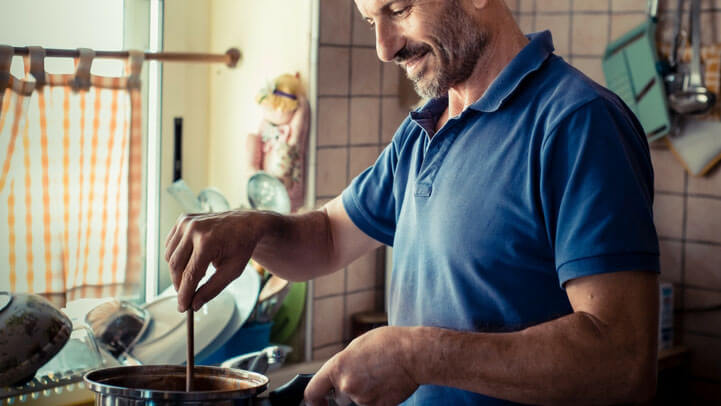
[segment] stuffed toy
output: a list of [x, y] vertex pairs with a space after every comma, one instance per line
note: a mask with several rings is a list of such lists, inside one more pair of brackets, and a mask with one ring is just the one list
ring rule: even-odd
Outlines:
[[309, 104], [303, 90], [299, 74], [284, 74], [278, 77], [258, 94], [256, 101], [260, 106], [262, 117], [258, 132], [249, 134], [247, 145], [250, 156], [250, 174], [262, 170], [278, 178], [285, 186], [291, 202], [291, 211], [295, 212], [303, 205], [305, 184], [305, 155], [310, 121]]

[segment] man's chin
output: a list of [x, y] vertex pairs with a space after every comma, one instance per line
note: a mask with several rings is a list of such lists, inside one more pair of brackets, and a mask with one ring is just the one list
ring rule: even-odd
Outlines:
[[416, 93], [421, 97], [425, 99], [429, 99], [436, 98], [444, 96], [447, 92], [440, 88], [436, 83], [422, 82], [413, 82]]

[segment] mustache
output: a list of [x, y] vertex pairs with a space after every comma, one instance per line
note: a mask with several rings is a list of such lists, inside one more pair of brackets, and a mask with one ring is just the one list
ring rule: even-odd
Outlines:
[[400, 64], [403, 62], [425, 54], [432, 51], [432, 49], [429, 45], [425, 44], [420, 44], [416, 45], [407, 45], [397, 52], [393, 59], [396, 64]]

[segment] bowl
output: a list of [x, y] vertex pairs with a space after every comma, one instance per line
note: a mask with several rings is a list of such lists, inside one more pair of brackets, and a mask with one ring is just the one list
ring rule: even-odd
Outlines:
[[103, 303], [90, 311], [85, 317], [85, 322], [91, 329], [99, 345], [116, 358], [120, 358], [132, 349], [145, 332], [150, 321], [150, 316], [147, 310], [128, 301], [114, 299], [108, 302]]
[[265, 210], [274, 211], [283, 214], [289, 214], [291, 208], [290, 199], [287, 190], [281, 181], [277, 178], [263, 171], [258, 171], [249, 178], [247, 186], [247, 196], [252, 208], [258, 210]]
[[99, 349], [95, 338], [89, 327], [81, 322], [74, 326], [70, 338], [63, 348], [48, 362], [38, 369], [36, 377], [40, 377], [50, 375], [57, 375], [69, 370], [83, 370], [88, 371], [103, 366], [104, 361]]
[[55, 356], [64, 346], [70, 337], [72, 329], [72, 324], [69, 318], [47, 300], [39, 295], [19, 293], [0, 292], [0, 330], [2, 334], [0, 338], [0, 387], [21, 385], [33, 378], [37, 370]]

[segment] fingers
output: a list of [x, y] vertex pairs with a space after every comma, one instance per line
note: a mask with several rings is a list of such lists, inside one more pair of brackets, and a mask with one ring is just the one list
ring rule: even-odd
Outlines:
[[314, 406], [327, 406], [327, 402], [326, 397], [334, 387], [330, 372], [332, 368], [333, 357], [332, 359], [325, 363], [309, 382], [304, 392], [304, 396], [306, 404]]
[[182, 238], [184, 234], [184, 229], [181, 224], [176, 224], [171, 231], [166, 239], [165, 248], [165, 258], [166, 262], [170, 262], [170, 260], [178, 244]]
[[222, 267], [216, 267], [216, 271], [205, 284], [202, 285], [195, 293], [192, 303], [192, 307], [196, 310], [215, 297], [230, 283], [242, 274], [246, 262], [241, 263], [223, 264]]
[[171, 279], [174, 287], [177, 291], [179, 291], [183, 274], [187, 267], [190, 258], [194, 250], [191, 237], [187, 236], [183, 236], [177, 244], [171, 256], [168, 261]]
[[[170, 231], [167, 235], [165, 240], [164, 247], [167, 249], [167, 248], [175, 233], [178, 227], [178, 223], [176, 221], [176, 224], [172, 227]], [[166, 261], [167, 259], [167, 251], [166, 252]]]
[[173, 285], [176, 291], [179, 289], [180, 279], [185, 268], [188, 260], [193, 249], [193, 244], [189, 242], [191, 231], [192, 221], [200, 214], [187, 214], [179, 217], [176, 223], [166, 237], [164, 258], [169, 265], [170, 269], [170, 274]]
[[177, 245], [185, 233], [187, 226], [194, 217], [198, 216], [198, 214], [186, 214], [178, 217], [175, 224], [168, 234], [165, 241], [165, 260], [169, 261]]
[[190, 307], [198, 284], [206, 272], [210, 261], [201, 254], [199, 250], [193, 250], [191, 255], [180, 279], [180, 285], [178, 291], [178, 312], [184, 312]]

